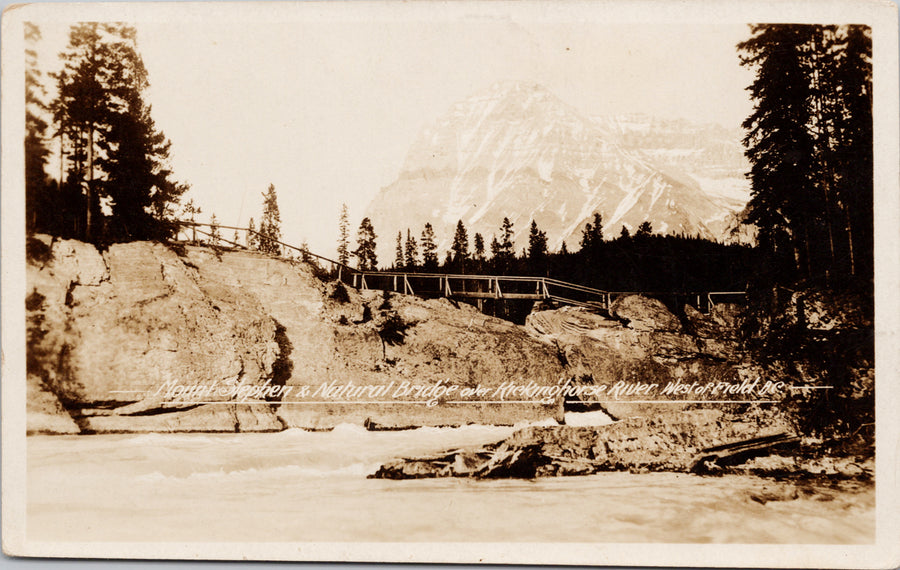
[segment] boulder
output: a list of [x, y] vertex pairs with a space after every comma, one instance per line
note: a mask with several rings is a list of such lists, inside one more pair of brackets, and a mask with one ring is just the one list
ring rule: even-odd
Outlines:
[[59, 281], [84, 286], [96, 286], [109, 277], [108, 269], [104, 259], [94, 246], [75, 240], [53, 240], [51, 248], [52, 254], [51, 271]]
[[740, 305], [733, 303], [715, 303], [710, 309], [709, 317], [719, 326], [720, 333], [724, 333], [732, 335], [736, 335], [744, 319], [744, 308]]
[[872, 316], [859, 295], [849, 294], [836, 294], [830, 291], [820, 290], [810, 290], [802, 292], [794, 292], [791, 301], [792, 308], [795, 318], [804, 320], [806, 326], [809, 330], [824, 331], [868, 328], [872, 327]]
[[627, 327], [641, 331], [657, 331], [678, 332], [682, 331], [682, 325], [676, 316], [671, 313], [661, 301], [640, 295], [626, 295], [616, 299], [610, 307], [610, 313], [615, 317], [625, 322]]
[[580, 335], [589, 335], [598, 330], [604, 330], [614, 328], [621, 328], [621, 323], [580, 307], [571, 307], [567, 306], [554, 310], [546, 310], [530, 313], [526, 318], [525, 328], [528, 333], [536, 337], [553, 337], [567, 334]]

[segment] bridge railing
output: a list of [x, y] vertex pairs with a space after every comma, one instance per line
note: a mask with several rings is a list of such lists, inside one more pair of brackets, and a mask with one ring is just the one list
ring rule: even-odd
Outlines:
[[[249, 250], [247, 246], [227, 239], [213, 233], [213, 228], [229, 230], [241, 232], [245, 232], [245, 240], [251, 234], [255, 235], [259, 240], [265, 240], [277, 244], [282, 247], [299, 254], [301, 260], [307, 261], [314, 259], [327, 265], [328, 269], [338, 280], [345, 281], [348, 276], [358, 273], [358, 270], [337, 261], [311, 252], [307, 249], [301, 248], [267, 236], [255, 230], [233, 226], [180, 220], [176, 222], [179, 226], [179, 231], [189, 229], [193, 232], [192, 241], [197, 243], [196, 233], [207, 236], [213, 242], [223, 242], [237, 249]], [[210, 228], [209, 232], [199, 228]]]
[[191, 241], [197, 243], [198, 232], [214, 244], [221, 242], [234, 248], [248, 250], [247, 246], [218, 235], [217, 230], [243, 231], [246, 239], [252, 233], [260, 240], [266, 240], [298, 254], [301, 260], [324, 264], [334, 278], [359, 289], [391, 290], [400, 293], [429, 297], [454, 297], [474, 299], [522, 300], [550, 300], [569, 305], [608, 310], [615, 299], [628, 295], [637, 294], [671, 301], [674, 307], [689, 302], [699, 309], [709, 311], [719, 302], [743, 301], [746, 295], [744, 291], [661, 292], [635, 291], [608, 291], [547, 277], [531, 276], [483, 275], [395, 271], [364, 271], [270, 237], [251, 229], [226, 225], [189, 221], [177, 221], [180, 231], [191, 231]]

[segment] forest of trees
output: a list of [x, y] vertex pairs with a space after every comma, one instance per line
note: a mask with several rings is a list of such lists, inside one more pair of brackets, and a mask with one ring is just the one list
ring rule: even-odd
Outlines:
[[[174, 211], [188, 186], [174, 182], [167, 163], [171, 143], [156, 127], [144, 95], [150, 81], [138, 49], [135, 29], [127, 24], [86, 22], [71, 26], [67, 48], [60, 56], [63, 65], [60, 71], [51, 75], [56, 87], [55, 97], [48, 101], [36, 55], [36, 43], [40, 38], [40, 29], [26, 22], [26, 227], [28, 232], [40, 232], [97, 243], [105, 243], [143, 239], [166, 239], [174, 234]], [[54, 152], [58, 164], [48, 164]], [[48, 170], [58, 174], [54, 177], [47, 175]]]
[[756, 70], [756, 78], [749, 90], [755, 106], [752, 114], [744, 121], [746, 154], [751, 164], [750, 178], [752, 197], [748, 207], [749, 221], [758, 227], [758, 246], [766, 260], [758, 276], [759, 286], [807, 284], [841, 288], [871, 281], [873, 269], [873, 164], [871, 31], [865, 26], [779, 25], [752, 25], [752, 37], [738, 46], [742, 64]]
[[[755, 249], [746, 245], [718, 243], [694, 237], [653, 234], [651, 223], [644, 222], [633, 235], [623, 226], [614, 239], [605, 240], [602, 216], [596, 212], [582, 230], [579, 249], [570, 252], [564, 242], [557, 252], [549, 251], [547, 234], [532, 220], [529, 227], [528, 242], [517, 247], [514, 239], [515, 229], [508, 216], [501, 221], [496, 234], [491, 236], [490, 252], [486, 252], [484, 237], [478, 232], [470, 242], [468, 229], [461, 220], [456, 224], [450, 248], [440, 261], [437, 250], [437, 237], [430, 223], [426, 223], [418, 241], [411, 228], [396, 233], [394, 262], [386, 270], [427, 273], [544, 276], [611, 291], [640, 291], [658, 293], [684, 293], [710, 291], [744, 292], [758, 264]], [[367, 217], [360, 225], [354, 257], [359, 270], [375, 270], [374, 252], [377, 246], [375, 230]], [[341, 213], [340, 228], [346, 227], [345, 212]]]
[[[866, 26], [752, 25], [750, 38], [738, 45], [742, 63], [756, 71], [755, 79], [749, 89], [755, 107], [744, 123], [746, 154], [750, 162], [751, 201], [748, 206], [749, 219], [758, 229], [758, 255], [761, 262], [749, 285], [745, 328], [755, 361], [770, 364], [772, 371], [791, 383], [825, 385], [828, 389], [793, 391], [781, 405], [795, 415], [800, 432], [859, 441], [870, 453], [874, 448], [874, 423], [874, 305], [872, 53], [871, 30]], [[846, 322], [833, 328], [808, 326], [807, 309]]]

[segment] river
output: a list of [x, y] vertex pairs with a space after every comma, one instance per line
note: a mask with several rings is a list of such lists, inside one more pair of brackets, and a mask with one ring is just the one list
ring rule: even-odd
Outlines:
[[704, 477], [669, 473], [609, 473], [580, 477], [515, 480], [436, 479], [399, 481], [366, 479], [384, 460], [497, 441], [513, 433], [512, 427], [479, 426], [372, 433], [359, 427], [343, 425], [330, 432], [285, 431], [280, 433], [38, 436], [28, 437], [27, 539], [61, 541], [300, 541], [475, 541], [721, 543], [871, 543], [874, 538], [874, 489], [847, 482], [836, 488], [826, 484], [805, 484], [797, 499], [760, 504], [749, 496], [763, 489], [778, 494], [794, 484], [747, 476]]

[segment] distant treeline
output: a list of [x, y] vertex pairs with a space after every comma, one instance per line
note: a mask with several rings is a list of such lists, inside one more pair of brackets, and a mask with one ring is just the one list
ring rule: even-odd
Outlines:
[[[493, 235], [489, 247], [480, 233], [474, 235], [474, 246], [470, 247], [467, 229], [461, 220], [457, 224], [452, 247], [439, 262], [433, 229], [429, 222], [417, 241], [410, 229], [397, 234], [395, 262], [385, 270], [445, 274], [544, 276], [609, 291], [680, 293], [719, 291], [744, 291], [758, 264], [758, 253], [748, 245], [718, 243], [697, 237], [654, 234], [650, 223], [645, 221], [632, 236], [624, 226], [614, 239], [604, 239], [602, 215], [595, 214], [592, 222], [585, 224], [577, 249], [571, 252], [565, 242], [558, 252], [548, 252], [546, 234], [532, 221], [527, 244], [516, 253], [516, 245], [513, 241], [513, 224], [505, 217], [499, 229], [499, 237]], [[361, 226], [356, 250], [339, 246], [339, 251], [356, 257], [357, 267], [363, 270], [377, 270], [377, 259], [372, 263], [375, 246], [371, 220], [364, 219]]]

